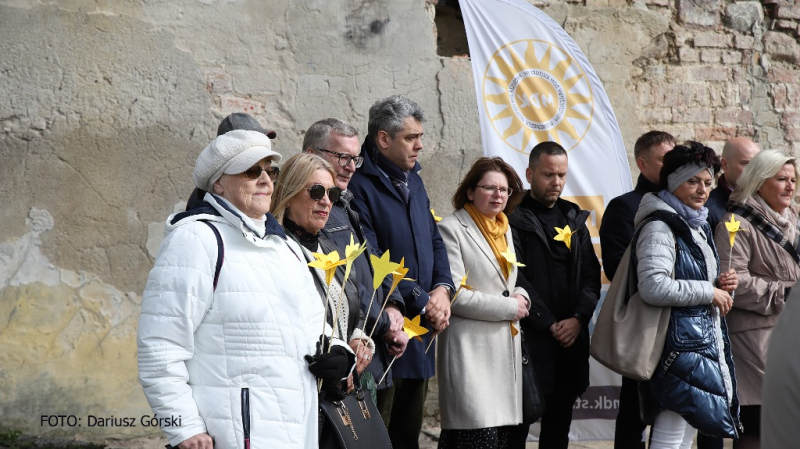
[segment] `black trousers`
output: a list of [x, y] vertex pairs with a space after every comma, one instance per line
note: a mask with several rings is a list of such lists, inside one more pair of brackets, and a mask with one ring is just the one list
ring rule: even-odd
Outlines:
[[620, 393], [618, 414], [615, 426], [615, 432], [614, 449], [645, 449], [645, 444], [642, 440], [642, 436], [646, 426], [641, 420], [638, 389], [638, 382], [632, 379], [623, 376]]
[[571, 392], [574, 390], [574, 382], [568, 376], [568, 382], [559, 381], [559, 376], [557, 376], [553, 393], [545, 395], [546, 410], [541, 419], [541, 429], [538, 446], [541, 449], [567, 449], [569, 444], [569, 432], [571, 425], [573, 407], [578, 395]]
[[[385, 422], [393, 448], [398, 449], [419, 449], [419, 438], [423, 419], [424, 405], [428, 390], [428, 379], [410, 379], [393, 377], [393, 387], [378, 391], [378, 397], [379, 407]], [[383, 412], [388, 412], [388, 421]]]

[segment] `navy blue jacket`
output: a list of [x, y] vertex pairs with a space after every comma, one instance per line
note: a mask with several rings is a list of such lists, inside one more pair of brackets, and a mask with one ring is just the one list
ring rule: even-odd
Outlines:
[[[725, 318], [721, 319], [724, 354], [732, 384], [733, 398], [729, 407], [719, 357], [719, 353], [714, 329], [712, 305], [685, 307], [672, 307], [666, 342], [656, 371], [650, 381], [644, 382], [644, 389], [640, 389], [644, 421], [651, 424], [660, 410], [670, 410], [679, 414], [692, 426], [702, 433], [714, 437], [737, 438], [740, 431], [739, 412], [734, 365], [730, 350], [730, 344]], [[668, 224], [676, 237], [675, 279], [708, 280], [708, 273], [702, 250], [693, 240], [689, 226], [678, 214], [659, 211], [650, 216]], [[719, 262], [710, 227], [704, 224], [703, 229], [709, 246], [713, 249], [719, 267]], [[637, 258], [634, 253], [631, 261], [636, 264]]]
[[659, 191], [658, 186], [640, 174], [637, 181], [635, 189], [611, 200], [605, 210], [599, 231], [603, 269], [607, 279], [612, 280], [620, 261], [634, 234], [634, 218], [643, 197], [646, 193]]
[[[430, 202], [421, 178], [418, 174], [420, 167], [418, 162], [408, 175], [409, 203], [405, 203], [387, 176], [382, 173], [374, 161], [377, 147], [368, 136], [361, 148], [364, 162], [351, 179], [348, 189], [355, 195], [351, 205], [359, 215], [364, 234], [378, 255], [389, 249], [391, 261], [398, 262], [404, 257], [405, 267], [410, 268], [406, 277], [417, 280], [400, 282], [398, 289], [405, 303], [405, 315], [410, 318], [419, 315], [429, 300], [428, 292], [441, 283], [453, 287], [447, 252], [430, 209]], [[432, 348], [426, 356], [425, 351], [432, 337], [432, 331], [423, 336], [423, 344], [413, 339], [409, 341], [405, 354], [393, 364], [393, 375], [402, 378], [428, 379], [435, 374], [435, 352]], [[422, 323], [431, 328], [423, 316]]]
[[[373, 269], [368, 255], [374, 254], [374, 250], [367, 241], [368, 250], [354, 261], [352, 269], [356, 275], [361, 303], [361, 310], [365, 315], [369, 309], [369, 315], [366, 321], [366, 331], [368, 335], [377, 321], [373, 338], [376, 348], [375, 356], [365, 370], [372, 374], [376, 382], [382, 377], [388, 366], [390, 359], [387, 346], [382, 337], [389, 330], [390, 321], [387, 315], [383, 313], [377, 320], [385, 294], [391, 286], [391, 277], [385, 277], [383, 288], [378, 289], [373, 298]], [[339, 248], [340, 254], [344, 255], [346, 246], [350, 244], [350, 239], [352, 234], [355, 244], [360, 244], [366, 240], [360, 225], [359, 215], [341, 199], [332, 206], [325, 228], [320, 232]], [[404, 307], [402, 297], [395, 291], [390, 298], [402, 311]], [[390, 372], [378, 389], [383, 389], [392, 386], [392, 376]]]

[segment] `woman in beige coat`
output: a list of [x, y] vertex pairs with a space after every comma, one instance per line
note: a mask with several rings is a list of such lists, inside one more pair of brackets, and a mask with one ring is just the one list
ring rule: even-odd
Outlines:
[[521, 182], [513, 169], [500, 158], [479, 158], [459, 186], [453, 198], [454, 213], [444, 218], [438, 226], [447, 249], [453, 280], [459, 280], [468, 274], [466, 282], [472, 289], [462, 289], [451, 308], [450, 327], [439, 337], [437, 362], [442, 433], [438, 448], [489, 448], [510, 447], [512, 441], [523, 441], [527, 433], [519, 425], [522, 421], [522, 385], [520, 336], [518, 321], [528, 315], [529, 302], [525, 290], [516, 286], [517, 268], [514, 264], [514, 249], [512, 235], [504, 212], [513, 193], [521, 194]]
[[720, 223], [714, 232], [722, 269], [734, 268], [738, 274], [739, 284], [735, 292], [733, 307], [727, 317], [733, 356], [736, 367], [738, 393], [741, 406], [741, 420], [745, 431], [734, 444], [735, 449], [759, 448], [761, 393], [767, 355], [767, 347], [771, 332], [785, 304], [785, 295], [800, 277], [800, 267], [797, 261], [800, 239], [797, 227], [798, 215], [791, 205], [795, 190], [797, 171], [794, 159], [777, 151], [769, 150], [757, 154], [746, 167], [729, 202], [725, 221], [730, 221], [731, 216], [741, 223], [741, 230], [736, 235], [734, 246], [731, 251], [729, 232], [724, 223]]

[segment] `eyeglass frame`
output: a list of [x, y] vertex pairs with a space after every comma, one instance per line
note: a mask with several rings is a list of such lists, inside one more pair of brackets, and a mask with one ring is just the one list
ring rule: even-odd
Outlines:
[[[351, 161], [355, 164], [355, 168], [359, 168], [363, 165], [364, 157], [359, 155], [360, 156], [353, 156], [349, 154], [336, 152], [322, 148], [312, 148], [313, 150], [318, 151], [324, 152], [338, 156], [337, 162], [340, 167], [347, 167]], [[344, 164], [342, 164], [342, 157], [349, 158], [349, 160]]]
[[[501, 195], [505, 195], [509, 197], [513, 194], [513, 188], [509, 187], [503, 187], [492, 185], [476, 185], [476, 187], [480, 187], [492, 195], [497, 191], [499, 191]], [[506, 189], [504, 193], [503, 189]]]
[[[267, 167], [263, 167], [259, 165], [255, 165], [240, 173], [249, 179], [256, 180], [260, 178], [262, 173], [266, 172], [271, 181], [275, 181], [279, 178], [280, 171], [279, 167], [275, 167], [271, 166]], [[251, 175], [257, 167], [260, 170], [256, 176]]]
[[[326, 195], [333, 204], [341, 198], [342, 190], [337, 186], [333, 186], [327, 189], [325, 189], [323, 185], [319, 184], [315, 184], [310, 187], [304, 188], [304, 190], [308, 191], [311, 199], [317, 201], [321, 201]], [[312, 193], [312, 189], [316, 189], [320, 187], [323, 191], [322, 195], [318, 196], [320, 197], [316, 199]], [[331, 192], [338, 192], [335, 199], [333, 198]]]

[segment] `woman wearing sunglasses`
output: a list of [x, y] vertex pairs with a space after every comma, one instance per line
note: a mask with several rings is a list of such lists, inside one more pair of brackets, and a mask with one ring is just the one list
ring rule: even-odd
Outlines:
[[[335, 185], [335, 171], [328, 161], [314, 154], [302, 153], [292, 157], [284, 164], [280, 183], [276, 190], [271, 209], [278, 222], [282, 224], [288, 235], [302, 246], [306, 262], [315, 261], [313, 253], [329, 253], [336, 250], [343, 259], [344, 253], [320, 232], [325, 227], [332, 205], [340, 198], [341, 190]], [[354, 351], [358, 350], [356, 369], [359, 375], [371, 360], [375, 350], [373, 341], [361, 331], [363, 324], [363, 315], [360, 309], [360, 299], [356, 285], [356, 271], [352, 270], [344, 283], [345, 266], [339, 266], [329, 287], [326, 283], [325, 273], [321, 269], [309, 267], [322, 304], [329, 298], [328, 322], [336, 331], [334, 337], [347, 343]], [[328, 396], [339, 396], [343, 389], [338, 385], [330, 385], [326, 392]], [[337, 315], [337, 322], [334, 327], [333, 315]], [[348, 385], [352, 382], [348, 377]]]
[[314, 354], [325, 315], [299, 246], [286, 235], [269, 211], [273, 189], [274, 163], [280, 159], [266, 135], [255, 131], [235, 130], [215, 138], [198, 156], [193, 175], [195, 186], [207, 192], [198, 208], [169, 216], [165, 237], [146, 283], [138, 329], [138, 355], [139, 379], [155, 415], [178, 418], [179, 425], [163, 427], [171, 445], [183, 449], [266, 447], [297, 447], [314, 448], [318, 447], [316, 374], [320, 365], [335, 363], [340, 369], [327, 374], [340, 380], [349, 370], [347, 354], [335, 353], [325, 362], [316, 357], [311, 368], [303, 356]]

